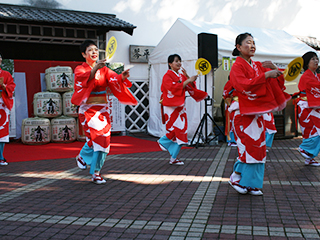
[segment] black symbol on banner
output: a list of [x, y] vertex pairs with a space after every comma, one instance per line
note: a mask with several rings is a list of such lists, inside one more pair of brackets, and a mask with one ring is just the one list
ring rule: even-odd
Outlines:
[[202, 72], [204, 72], [208, 70], [209, 69], [209, 65], [207, 61], [200, 61], [200, 63], [198, 65], [199, 70]]
[[45, 130], [43, 129], [39, 126], [34, 130], [35, 138], [36, 142], [41, 142], [43, 139], [43, 135]]
[[116, 40], [112, 40], [110, 43], [110, 47], [108, 49], [108, 54], [110, 54], [114, 51], [116, 42], [114, 41]]
[[69, 140], [70, 140], [70, 133], [71, 129], [66, 125], [62, 130], [63, 130], [63, 139], [64, 141]]
[[301, 67], [301, 65], [298, 61], [297, 63], [295, 63], [290, 67], [288, 71], [288, 75], [291, 77], [295, 76], [298, 72], [300, 73], [302, 65]]
[[53, 114], [55, 113], [55, 109], [56, 105], [54, 101], [50, 98], [46, 105], [48, 113], [49, 114]]
[[60, 82], [62, 86], [63, 87], [68, 87], [69, 78], [68, 77], [64, 72], [60, 77]]

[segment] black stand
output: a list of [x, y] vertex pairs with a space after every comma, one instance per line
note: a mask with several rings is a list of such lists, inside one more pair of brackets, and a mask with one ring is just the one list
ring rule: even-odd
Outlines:
[[[216, 126], [220, 133], [220, 134], [224, 135], [224, 134], [219, 127], [210, 114], [208, 114], [207, 109], [208, 106], [212, 106], [212, 102], [213, 100], [209, 95], [205, 100], [205, 112], [202, 118], [191, 141], [190, 145], [194, 145], [193, 143], [196, 136], [198, 135], [198, 138], [196, 143], [195, 145], [197, 149], [199, 144], [200, 138], [201, 138], [204, 144], [210, 143], [210, 142], [220, 136], [219, 135], [219, 134], [210, 139], [208, 135], [208, 127], [207, 122], [208, 124], [208, 117], [212, 122], [214, 126]], [[205, 75], [205, 92], [207, 92], [207, 75]], [[205, 127], [205, 135], [203, 135], [203, 127]]]

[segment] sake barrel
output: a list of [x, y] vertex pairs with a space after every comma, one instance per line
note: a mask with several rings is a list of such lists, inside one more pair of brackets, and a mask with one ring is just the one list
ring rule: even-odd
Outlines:
[[66, 92], [62, 94], [63, 108], [63, 115], [73, 117], [78, 117], [78, 111], [77, 106], [71, 103], [71, 99], [74, 92], [73, 91], [71, 92]]
[[27, 118], [22, 121], [22, 126], [21, 139], [24, 144], [37, 145], [45, 144], [50, 142], [51, 138], [51, 127], [50, 120], [46, 118], [40, 118], [37, 117], [33, 118]]
[[58, 66], [54, 67], [46, 68], [45, 73], [45, 77], [47, 89], [49, 91], [60, 92], [64, 92], [73, 90], [74, 85], [73, 74], [72, 68], [68, 66]]
[[85, 142], [86, 140], [86, 138], [85, 133], [81, 124], [79, 120], [79, 117], [77, 120], [77, 140], [80, 141], [81, 141]]
[[54, 117], [60, 116], [62, 113], [62, 99], [60, 94], [59, 93], [51, 92], [39, 92], [35, 94], [34, 95], [33, 103], [34, 109], [34, 114], [39, 117], [51, 118]]
[[56, 118], [51, 119], [51, 141], [53, 142], [57, 142], [66, 143], [75, 141], [77, 139], [76, 134], [76, 122], [75, 118], [65, 116], [61, 116]]

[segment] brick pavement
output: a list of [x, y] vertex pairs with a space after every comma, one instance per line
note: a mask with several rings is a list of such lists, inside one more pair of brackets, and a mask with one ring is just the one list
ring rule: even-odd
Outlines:
[[91, 183], [88, 171], [77, 169], [74, 159], [62, 159], [11, 163], [7, 166], [0, 166], [0, 239], [109, 239], [168, 239], [172, 240], [191, 239], [320, 239], [320, 167], [304, 167], [304, 160], [296, 150], [302, 139], [297, 139], [275, 140], [273, 148], [268, 152], [263, 191], [264, 196], [239, 195], [227, 183], [237, 154], [236, 147], [228, 147], [224, 144], [203, 147], [196, 149], [183, 149], [180, 154], [180, 158], [185, 160], [185, 166], [174, 166], [168, 165], [168, 152], [156, 152], [108, 156], [101, 174], [108, 179], [106, 185], [96, 185]]

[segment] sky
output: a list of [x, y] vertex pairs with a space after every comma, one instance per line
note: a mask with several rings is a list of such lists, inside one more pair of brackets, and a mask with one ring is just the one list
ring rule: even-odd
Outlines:
[[[292, 35], [301, 36], [309, 36], [314, 37], [320, 40], [320, 31], [317, 27], [319, 19], [320, 0], [115, 0], [57, 0], [66, 9], [114, 14], [119, 18], [137, 26], [134, 33], [144, 37], [140, 43], [156, 45], [170, 28], [177, 18], [226, 24], [232, 25], [284, 30]], [[13, 0], [1, 1], [0, 3], [13, 4], [23, 4], [24, 0]]]

